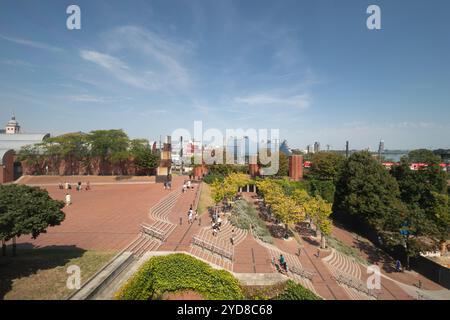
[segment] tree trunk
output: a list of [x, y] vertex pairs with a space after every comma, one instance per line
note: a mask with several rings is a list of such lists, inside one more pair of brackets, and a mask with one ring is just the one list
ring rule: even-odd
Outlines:
[[2, 256], [6, 256], [6, 243], [4, 239], [2, 239]]
[[15, 256], [16, 256], [16, 238], [14, 235], [13, 240], [12, 251], [12, 255]]

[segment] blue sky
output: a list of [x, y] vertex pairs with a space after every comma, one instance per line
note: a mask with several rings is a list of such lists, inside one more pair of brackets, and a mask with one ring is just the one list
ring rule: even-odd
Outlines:
[[[337, 1], [264, 0], [218, 1], [209, 0], [162, 1], [43, 1], [1, 0], [0, 5], [0, 120], [6, 123], [13, 110], [25, 131], [47, 131], [53, 134], [99, 129], [122, 128], [132, 137], [155, 139], [178, 128], [193, 130], [193, 120], [202, 120], [204, 128], [278, 128], [291, 147], [302, 148], [317, 141], [337, 149], [343, 149], [347, 139], [352, 148], [376, 148], [380, 139], [384, 139], [386, 148], [449, 147], [450, 109], [450, 28], [448, 21], [450, 1], [367, 1], [359, 0]], [[382, 14], [382, 30], [371, 31], [366, 28], [366, 8], [371, 4], [380, 5]], [[66, 9], [72, 3], [81, 7], [82, 30], [69, 31], [66, 27]]]

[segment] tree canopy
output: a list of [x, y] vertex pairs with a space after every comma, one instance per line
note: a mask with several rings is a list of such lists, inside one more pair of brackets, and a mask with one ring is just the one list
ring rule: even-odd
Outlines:
[[4, 241], [23, 235], [30, 235], [34, 238], [45, 232], [48, 227], [58, 225], [64, 220], [65, 214], [60, 210], [65, 206], [62, 201], [53, 200], [49, 195], [47, 191], [36, 187], [32, 187], [24, 185], [11, 184], [9, 185], [0, 185], [0, 239]]

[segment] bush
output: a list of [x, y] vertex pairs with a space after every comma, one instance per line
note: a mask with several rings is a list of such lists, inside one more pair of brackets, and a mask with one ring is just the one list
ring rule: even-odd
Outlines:
[[216, 180], [220, 181], [218, 182], [223, 182], [225, 176], [220, 174], [208, 174], [203, 178], [203, 182], [208, 183], [206, 184], [210, 184], [212, 183]]
[[288, 280], [285, 287], [284, 291], [280, 294], [276, 296], [276, 300], [322, 300], [322, 299], [309, 290], [291, 280]]
[[227, 271], [214, 269], [206, 263], [184, 254], [173, 254], [166, 256], [161, 256], [153, 257], [143, 265], [140, 269], [119, 291], [116, 295], [116, 298], [122, 300], [140, 300], [161, 299], [162, 295], [167, 292], [176, 292], [188, 290], [194, 291], [202, 295], [205, 299], [214, 300], [236, 300], [243, 299], [243, 295], [238, 281]]
[[263, 220], [259, 216], [256, 210], [250, 202], [243, 200], [236, 201], [232, 210], [232, 213], [229, 219], [232, 225], [238, 228], [246, 230], [250, 230], [253, 224], [253, 234], [257, 236], [261, 241], [268, 243], [273, 243], [273, 240], [267, 227]]

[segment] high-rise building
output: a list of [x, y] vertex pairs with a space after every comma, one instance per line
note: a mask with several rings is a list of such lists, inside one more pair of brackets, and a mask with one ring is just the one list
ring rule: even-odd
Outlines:
[[320, 142], [315, 142], [314, 145], [314, 153], [316, 153], [320, 151]]
[[384, 140], [380, 140], [379, 145], [378, 151], [380, 154], [384, 152], [385, 145], [384, 144]]

